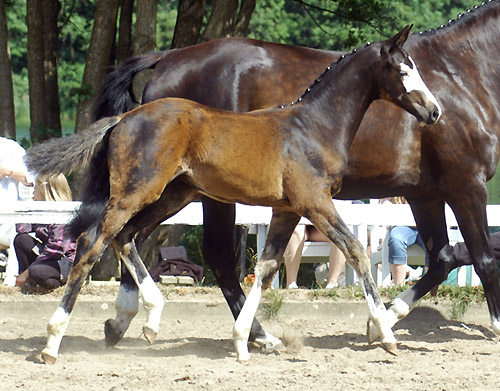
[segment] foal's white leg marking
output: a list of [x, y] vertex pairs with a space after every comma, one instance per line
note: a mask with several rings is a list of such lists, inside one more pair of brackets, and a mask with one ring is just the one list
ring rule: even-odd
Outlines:
[[118, 296], [115, 303], [116, 315], [115, 320], [118, 326], [118, 330], [121, 336], [125, 333], [129, 326], [133, 318], [137, 315], [138, 311], [138, 290], [130, 290], [126, 289], [122, 284], [119, 290]]
[[[396, 297], [390, 307], [387, 311], [387, 319], [388, 325], [391, 329], [398, 321], [406, 317], [409, 313], [419, 302], [414, 303], [410, 309], [409, 305], [401, 299]], [[373, 324], [369, 324], [368, 336], [368, 340], [370, 344], [380, 339], [381, 335], [377, 327]]]
[[439, 117], [442, 113], [442, 110], [437, 100], [428, 88], [424, 81], [422, 79], [412, 58], [409, 55], [409, 59], [413, 66], [413, 68], [403, 63], [400, 64], [400, 70], [406, 73], [402, 78], [402, 82], [405, 88], [407, 93], [409, 93], [412, 91], [420, 91], [424, 93], [428, 100], [434, 103], [437, 107], [439, 111]]
[[262, 277], [256, 270], [254, 283], [241, 311], [234, 325], [233, 332], [233, 339], [238, 361], [247, 361], [250, 357], [248, 349], [248, 340], [252, 323], [259, 305], [262, 294]]
[[271, 353], [275, 352], [279, 350], [283, 347], [283, 345], [282, 341], [278, 338], [265, 331], [265, 337], [255, 339], [254, 342], [260, 346], [262, 352], [267, 353]]
[[143, 297], [144, 305], [147, 315], [146, 324], [143, 326], [151, 329], [157, 333], [159, 329], [160, 319], [161, 321], [161, 315], [164, 304], [164, 300], [162, 295], [160, 291], [155, 283], [149, 274], [148, 275], [139, 286], [141, 292]]
[[160, 291], [151, 277], [148, 273], [145, 279], [141, 282], [138, 282], [137, 271], [130, 260], [128, 256], [130, 252], [130, 244], [125, 246], [126, 251], [121, 251], [121, 257], [137, 284], [142, 295], [147, 316], [146, 322], [143, 328], [146, 337], [151, 344], [154, 340], [155, 336], [150, 337], [147, 333], [147, 328], [151, 329], [154, 333], [158, 333], [161, 316], [164, 304], [164, 300]]
[[[362, 279], [359, 279], [362, 285], [364, 290], [367, 303], [369, 309], [370, 317], [373, 323], [377, 328], [382, 337], [382, 342], [385, 346], [384, 345], [385, 350], [392, 354], [396, 354], [396, 344], [397, 342], [391, 328], [392, 326], [389, 313], [385, 308], [383, 304], [379, 306], [375, 304], [374, 299], [370, 293], [369, 295]], [[371, 292], [376, 291], [376, 287], [373, 281]]]
[[70, 313], [66, 313], [63, 308], [59, 306], [54, 313], [51, 318], [47, 326], [48, 337], [46, 347], [42, 350], [42, 355], [47, 355], [52, 357], [57, 360], [58, 356], [58, 353], [61, 342], [67, 328], [71, 315]]
[[[255, 280], [251, 290], [237, 319], [234, 325], [233, 332], [233, 340], [237, 355], [238, 361], [245, 361], [249, 360], [248, 343], [252, 323], [258, 308], [262, 294], [262, 276], [264, 275], [268, 277], [272, 275], [277, 268], [277, 264], [276, 260], [268, 260], [261, 262], [260, 260], [255, 268]], [[282, 341], [266, 332], [266, 336], [255, 340], [256, 343], [260, 344], [264, 352], [271, 352], [277, 350], [282, 346]]]

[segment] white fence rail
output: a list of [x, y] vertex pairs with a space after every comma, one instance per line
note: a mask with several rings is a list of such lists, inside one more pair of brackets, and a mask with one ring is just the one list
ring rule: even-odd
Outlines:
[[[381, 204], [376, 203], [364, 204], [352, 204], [348, 202], [335, 204], [338, 211], [345, 223], [355, 229], [359, 239], [366, 248], [368, 241], [369, 230], [373, 227], [388, 227], [398, 225], [414, 226], [415, 222], [409, 205]], [[23, 201], [0, 206], [0, 222], [5, 223], [52, 223], [63, 224], [70, 221], [80, 204], [79, 202], [57, 202]], [[237, 204], [236, 209], [236, 224], [248, 226], [251, 233], [257, 234], [257, 250], [259, 257], [263, 250], [268, 227], [272, 216], [272, 209], [268, 207], [252, 206]], [[193, 225], [199, 225], [203, 224], [202, 206], [200, 202], [193, 202], [187, 206], [176, 215], [166, 220], [161, 224], [174, 225], [178, 224]], [[500, 226], [500, 205], [487, 205], [488, 226]], [[446, 222], [449, 227], [454, 227], [458, 225], [452, 210], [446, 205]], [[309, 224], [308, 220], [303, 218], [300, 224]]]

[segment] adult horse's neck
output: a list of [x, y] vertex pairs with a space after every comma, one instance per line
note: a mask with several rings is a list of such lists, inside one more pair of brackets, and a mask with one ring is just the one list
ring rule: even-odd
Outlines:
[[[428, 137], [433, 141], [423, 144], [424, 149], [434, 149], [447, 142], [444, 137], [456, 140], [473, 139], [477, 158], [484, 168], [484, 174], [489, 180], [494, 174], [498, 165], [500, 130], [498, 123], [500, 116], [500, 108], [498, 104], [500, 97], [500, 51], [498, 45], [500, 38], [500, 1], [492, 1], [463, 14], [439, 29], [413, 35], [408, 41], [406, 48], [417, 60], [419, 68], [438, 98], [446, 104], [454, 106], [444, 108], [445, 115], [444, 121], [435, 128], [423, 128], [423, 138]], [[435, 133], [440, 133], [446, 124], [446, 136], [440, 134], [438, 143]], [[485, 138], [480, 144], [478, 140]], [[441, 157], [445, 151], [440, 151]]]
[[407, 49], [417, 49], [421, 48], [426, 51], [428, 56], [433, 56], [433, 62], [444, 56], [447, 61], [447, 54], [451, 55], [449, 60], [457, 59], [470, 61], [476, 65], [480, 65], [479, 62], [488, 62], [492, 55], [495, 60], [498, 56], [498, 41], [500, 38], [500, 1], [492, 1], [479, 6], [477, 6], [466, 12], [458, 15], [456, 19], [451, 20], [446, 24], [438, 28], [415, 34], [408, 40]]
[[376, 77], [381, 59], [379, 54], [380, 48], [377, 44], [377, 47], [366, 47], [352, 54], [348, 54], [330, 67], [324, 73], [299, 100], [293, 110], [305, 126], [305, 130], [310, 137], [314, 136], [313, 131], [318, 133], [322, 140], [335, 142], [337, 146], [341, 140], [344, 147], [349, 147], [358, 129], [364, 115], [372, 101], [378, 98], [378, 85]]

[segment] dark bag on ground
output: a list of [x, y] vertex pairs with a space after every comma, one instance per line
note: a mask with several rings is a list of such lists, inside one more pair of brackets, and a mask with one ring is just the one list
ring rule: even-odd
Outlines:
[[183, 276], [189, 276], [193, 278], [198, 282], [201, 282], [203, 278], [203, 267], [192, 262], [188, 259], [186, 251], [182, 245], [177, 247], [161, 247], [159, 251], [160, 251], [159, 261], [157, 266], [149, 270], [149, 272], [154, 281], [159, 281], [160, 275]]

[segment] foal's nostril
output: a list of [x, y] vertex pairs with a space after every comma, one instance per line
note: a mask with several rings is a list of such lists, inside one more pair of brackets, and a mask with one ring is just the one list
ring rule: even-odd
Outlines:
[[440, 115], [439, 109], [437, 108], [435, 108], [431, 115], [431, 119], [434, 121], [437, 121]]

